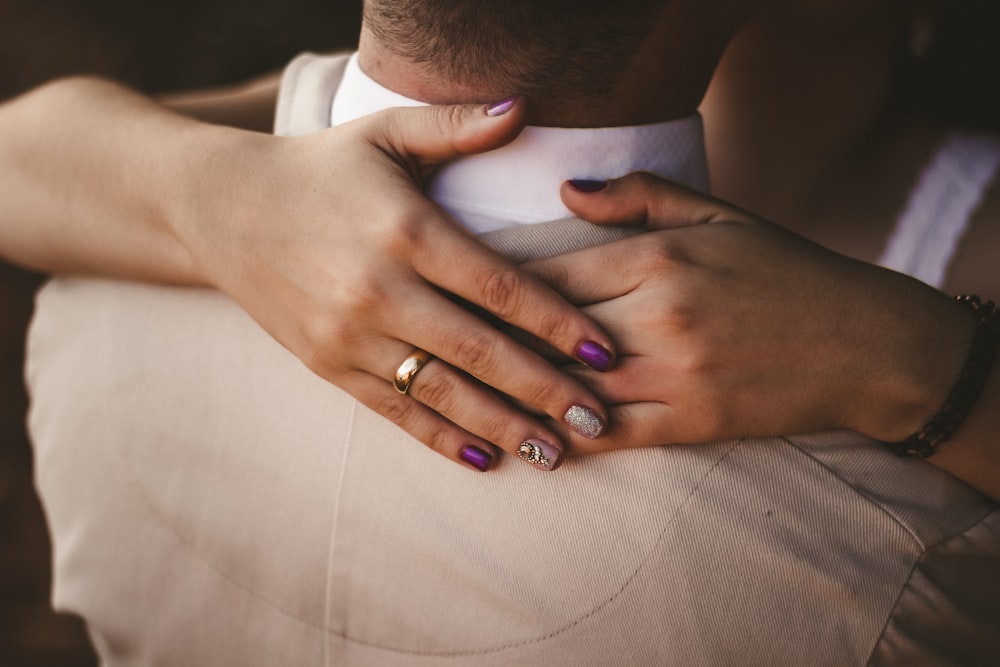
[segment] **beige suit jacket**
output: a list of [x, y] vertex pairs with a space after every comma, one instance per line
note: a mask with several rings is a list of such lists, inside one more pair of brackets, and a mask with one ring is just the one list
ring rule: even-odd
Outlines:
[[[474, 474], [441, 458], [309, 371], [223, 295], [211, 290], [166, 288], [99, 280], [56, 279], [41, 292], [29, 342], [30, 426], [36, 448], [37, 478], [51, 527], [55, 552], [55, 606], [84, 616], [108, 664], [212, 665], [792, 665], [987, 664], [1000, 656], [1000, 510], [986, 498], [922, 461], [899, 459], [874, 442], [847, 432], [635, 450], [571, 461], [555, 474], [543, 474], [509, 457], [488, 475]], [[285, 73], [277, 131], [297, 135], [325, 128], [343, 59], [304, 56]], [[522, 258], [562, 250], [567, 236], [584, 245], [602, 240], [584, 223], [568, 222], [495, 233], [490, 242]]]

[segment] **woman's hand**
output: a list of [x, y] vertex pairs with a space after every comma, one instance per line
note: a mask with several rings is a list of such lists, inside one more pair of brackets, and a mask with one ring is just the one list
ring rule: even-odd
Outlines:
[[[438, 163], [454, 156], [496, 148], [516, 137], [525, 121], [522, 102], [486, 114], [483, 106], [438, 107], [390, 111], [308, 137], [284, 138], [194, 121], [115, 83], [78, 77], [54, 82], [0, 106], [0, 258], [44, 271], [116, 277], [162, 283], [214, 285], [226, 292], [313, 371], [349, 392], [442, 454], [481, 470], [496, 462], [492, 442], [514, 453], [529, 439], [540, 448], [533, 460], [546, 470], [558, 466], [562, 450], [558, 434], [539, 417], [500, 398], [490, 386], [557, 420], [568, 414], [579, 424], [598, 425], [605, 412], [592, 392], [455, 303], [457, 296], [597, 367], [610, 367], [614, 357], [611, 339], [591, 320], [542, 283], [481, 245], [421, 194], [418, 182]], [[398, 394], [391, 384], [397, 369], [417, 347], [437, 356], [416, 377], [408, 395]], [[228, 96], [229, 112], [244, 101]]]
[[[549, 343], [564, 353], [600, 368], [610, 367], [612, 342], [602, 329], [541, 282], [482, 245], [424, 197], [417, 186], [437, 164], [455, 156], [496, 148], [512, 140], [523, 128], [524, 105], [520, 101], [506, 114], [491, 117], [481, 105], [392, 110], [307, 137], [279, 138], [232, 130], [220, 138], [214, 127], [199, 152], [208, 158], [192, 170], [186, 207], [175, 217], [178, 234], [209, 282], [228, 293], [272, 335], [316, 372], [448, 457], [484, 470], [494, 462], [493, 442], [513, 454], [527, 440], [541, 448], [534, 461], [545, 470], [559, 465], [561, 438], [539, 418], [503, 400], [493, 389], [560, 421], [567, 415], [585, 431], [605, 419], [603, 407], [592, 392], [454, 301], [456, 296]], [[399, 394], [391, 384], [396, 369], [418, 347], [434, 356], [414, 379], [408, 396]], [[222, 176], [206, 182], [204, 173]]]
[[619, 345], [619, 364], [606, 375], [571, 369], [609, 406], [611, 425], [603, 437], [593, 441], [574, 438], [571, 445], [581, 453], [625, 447], [713, 441], [733, 437], [807, 432], [844, 427], [887, 441], [903, 439], [921, 427], [944, 402], [961, 369], [971, 341], [973, 320], [965, 307], [911, 278], [841, 256], [733, 207], [644, 173], [610, 182], [606, 188], [589, 194], [564, 185], [564, 202], [579, 215], [593, 222], [640, 225], [656, 230], [616, 243], [525, 265], [607, 327]]

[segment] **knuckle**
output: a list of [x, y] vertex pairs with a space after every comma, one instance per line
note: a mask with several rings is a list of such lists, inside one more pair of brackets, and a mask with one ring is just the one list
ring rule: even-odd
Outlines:
[[571, 285], [571, 280], [570, 275], [566, 266], [560, 262], [552, 262], [544, 265], [544, 268], [536, 274], [538, 278], [558, 292], [565, 293]]
[[429, 134], [440, 139], [442, 147], [446, 147], [452, 154], [461, 154], [465, 152], [463, 148], [464, 138], [467, 134], [466, 128], [469, 118], [468, 109], [460, 105], [450, 105], [435, 108], [435, 112], [429, 119], [426, 129]]
[[[348, 285], [344, 285], [338, 292], [330, 308], [331, 316], [323, 318], [333, 320], [328, 324], [335, 327], [339, 331], [347, 327], [349, 322], [369, 321], [372, 317], [377, 317], [383, 307], [388, 300], [388, 296], [383, 286], [371, 280], [357, 280]], [[333, 317], [332, 313], [341, 313]], [[336, 319], [341, 321], [335, 324]]]
[[497, 367], [497, 345], [495, 340], [485, 332], [476, 331], [463, 333], [456, 339], [452, 348], [454, 352], [455, 365], [462, 370], [479, 379], [484, 379], [492, 373]]
[[418, 251], [422, 245], [425, 237], [426, 226], [422, 222], [422, 216], [415, 210], [408, 208], [406, 210], [398, 211], [387, 216], [378, 235], [381, 244], [386, 253], [393, 257], [407, 257]]
[[512, 421], [509, 414], [504, 411], [492, 411], [479, 417], [480, 421], [477, 430], [478, 434], [486, 440], [492, 443], [500, 445], [507, 444], [514, 446], [520, 442], [519, 437], [515, 436], [513, 438], [509, 435], [511, 428]]
[[491, 312], [503, 319], [508, 320], [519, 311], [523, 304], [525, 296], [525, 286], [521, 277], [512, 269], [497, 269], [481, 274], [478, 281], [482, 301], [481, 305]]
[[681, 242], [667, 234], [658, 235], [656, 244], [651, 244], [649, 255], [645, 258], [651, 268], [659, 271], [668, 270], [676, 270], [676, 267], [689, 261], [689, 256]]
[[440, 413], [446, 414], [450, 412], [454, 404], [456, 389], [455, 380], [448, 374], [433, 368], [424, 368], [419, 376], [414, 379], [414, 397], [424, 404]]
[[466, 116], [463, 107], [456, 105], [442, 107], [436, 117], [438, 122], [440, 132], [444, 136], [452, 135], [464, 125]]
[[443, 424], [438, 424], [430, 429], [421, 440], [427, 447], [436, 452], [443, 455], [448, 456], [451, 450], [452, 432], [450, 428]]
[[355, 335], [354, 328], [345, 320], [328, 313], [323, 313], [309, 319], [306, 325], [306, 336], [312, 345], [322, 348], [344, 344], [353, 342]]
[[318, 375], [331, 380], [336, 374], [336, 370], [338, 365], [335, 358], [330, 352], [327, 346], [320, 344], [314, 344], [307, 347], [298, 354], [305, 366]]
[[670, 298], [662, 298], [647, 309], [645, 319], [651, 329], [660, 332], [664, 335], [672, 337], [691, 333], [697, 330], [700, 318], [696, 307]]
[[[694, 304], [678, 303], [672, 310], [669, 324], [672, 330], [681, 334], [689, 334], [699, 330], [701, 323], [701, 318], [699, 309]], [[699, 362], [704, 359], [704, 355], [700, 346], [696, 346], [693, 352], [693, 358]]]
[[537, 337], [559, 348], [564, 347], [560, 343], [574, 341], [579, 337], [574, 335], [574, 328], [568, 318], [560, 311], [547, 311], [537, 322], [535, 326], [535, 333]]
[[665, 275], [669, 276], [675, 269], [672, 260], [671, 244], [667, 240], [660, 238], [652, 238], [651, 234], [637, 249], [634, 260], [636, 265], [645, 277], [660, 277]]
[[711, 351], [698, 342], [686, 341], [683, 353], [679, 354], [676, 363], [678, 373], [692, 383], [704, 383], [712, 370], [714, 364]]
[[337, 365], [333, 359], [323, 347], [310, 347], [298, 353], [297, 353], [305, 366], [315, 374], [331, 382], [335, 382], [337, 375]]
[[697, 337], [689, 343], [689, 371], [699, 377], [702, 382], [708, 382], [714, 377], [719, 364], [718, 357], [718, 348], [707, 339], [703, 337]]
[[453, 435], [454, 429], [441, 417], [431, 420], [431, 424], [425, 424], [426, 420], [419, 420], [420, 405], [411, 398], [395, 395], [387, 395], [377, 400], [371, 405], [372, 409], [410, 434], [432, 450], [449, 457], [452, 450]]
[[[562, 416], [557, 409], [564, 404], [569, 402], [563, 398], [564, 394], [562, 385], [558, 382], [547, 379], [542, 379], [531, 383], [524, 397], [524, 401], [530, 405], [548, 412], [557, 412], [556, 416]], [[555, 407], [557, 410], [547, 410], [548, 407]]]
[[408, 431], [412, 417], [414, 408], [412, 402], [401, 396], [387, 395], [376, 401], [372, 407], [375, 411], [399, 426]]
[[321, 315], [308, 319], [302, 326], [301, 336], [304, 341], [303, 348], [299, 354], [305, 364], [315, 372], [325, 377], [334, 373], [340, 364], [339, 351], [349, 349], [357, 342], [357, 332], [347, 321], [328, 315]]

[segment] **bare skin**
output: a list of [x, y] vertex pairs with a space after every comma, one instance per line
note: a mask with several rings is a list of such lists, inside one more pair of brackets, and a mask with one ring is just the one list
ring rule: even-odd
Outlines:
[[[567, 187], [562, 194], [568, 206], [581, 216], [603, 224], [643, 225], [655, 231], [616, 243], [527, 265], [607, 326], [621, 346], [619, 366], [602, 376], [574, 370], [609, 406], [612, 427], [596, 442], [569, 437], [573, 447], [582, 452], [677, 442], [704, 442], [730, 438], [848, 428], [882, 441], [901, 441], [924, 425], [942, 406], [968, 355], [974, 324], [969, 309], [916, 280], [833, 252], [734, 207], [649, 176], [634, 175], [613, 182], [600, 193], [580, 193]], [[1000, 497], [997, 476], [998, 383], [995, 373], [971, 416], [930, 461], [996, 499]]]
[[[878, 258], [917, 175], [943, 134], [934, 124], [892, 116], [885, 105], [901, 31], [906, 31], [908, 18], [886, 10], [865, 12], [842, 4], [828, 8], [844, 27], [841, 33], [830, 33], [827, 22], [831, 16], [821, 14], [809, 25], [799, 14], [784, 20], [774, 12], [754, 22], [732, 44], [700, 109], [706, 120], [709, 161], [716, 195], [788, 228], [835, 251], [870, 263]], [[953, 438], [930, 461], [998, 499], [1000, 492], [997, 473], [1000, 468], [1000, 373], [995, 372], [976, 408]], [[944, 288], [948, 294], [977, 293], [988, 299], [1000, 300], [1000, 273], [995, 270], [996, 252], [1000, 245], [1000, 188], [994, 186], [977, 212], [954, 260]], [[957, 335], [969, 326], [960, 316], [928, 321], [925, 351], [910, 362], [940, 376], [931, 382], [947, 392], [964, 360], [965, 345], [947, 348], [961, 352], [943, 368], [933, 371], [939, 348], [933, 346]], [[885, 439], [899, 439], [918, 429], [944, 403], [941, 395], [908, 420], [898, 422], [897, 431], [872, 434]], [[911, 327], [924, 302], [934, 303], [933, 296], [924, 290], [920, 302], [907, 303]], [[913, 12], [934, 12], [931, 3], [913, 3]], [[787, 20], [797, 20], [795, 30], [790, 30]], [[794, 48], [795, 59], [782, 55]]]
[[[517, 135], [524, 123], [523, 104], [501, 117], [489, 118], [481, 105], [388, 112], [317, 137], [290, 139], [201, 123], [172, 112], [120, 86], [103, 81], [76, 79], [57, 82], [0, 107], [0, 164], [7, 176], [0, 185], [0, 254], [11, 261], [52, 272], [108, 276], [187, 285], [212, 285], [227, 292], [312, 370], [338, 384], [442, 454], [459, 462], [462, 448], [473, 445], [497, 458], [493, 443], [512, 452], [527, 438], [544, 438], [559, 444], [559, 436], [533, 413], [519, 410], [442, 362], [421, 375], [465, 383], [464, 403], [428, 406], [393, 389], [386, 360], [401, 359], [418, 346], [473, 372], [485, 382], [558, 419], [573, 404], [604, 411], [592, 392], [440, 294], [438, 287], [520, 325], [573, 356], [581, 341], [592, 341], [613, 352], [613, 342], [597, 325], [540, 282], [482, 246], [423, 197], [412, 182], [436, 163], [460, 154], [499, 147]], [[454, 331], [477, 337], [481, 347], [495, 352], [462, 362]], [[360, 214], [353, 197], [368, 187], [371, 193], [359, 201], [382, 201], [378, 210], [363, 204], [368, 225], [353, 224]], [[400, 325], [428, 320], [413, 341]], [[204, 116], [214, 112], [215, 96], [202, 106]], [[479, 258], [456, 268], [454, 256]], [[367, 178], [354, 165], [370, 166]], [[353, 173], [358, 180], [337, 178], [342, 173]], [[62, 119], [67, 105], [77, 113]], [[403, 196], [384, 198], [394, 188]]]
[[[557, 106], [545, 99], [531, 99], [528, 122], [532, 125], [567, 127], [591, 127], [637, 125], [664, 121], [689, 115], [695, 111], [707, 88], [714, 69], [728, 42], [745, 19], [750, 4], [744, 0], [717, 0], [710, 2], [695, 0], [676, 0], [665, 4], [655, 20], [647, 37], [627, 67], [614, 81], [612, 94], [601, 97], [582, 97], [576, 104]], [[490, 82], [472, 82], [445, 80], [425, 63], [415, 63], [395, 55], [363, 25], [359, 45], [360, 66], [367, 74], [385, 86], [408, 97], [433, 104], [484, 103], [522, 92], [498, 87]]]
[[[658, 229], [722, 222], [747, 235], [742, 245], [727, 245], [721, 232], [675, 229], [531, 266], [605, 323], [622, 344], [622, 364], [602, 379], [582, 374], [610, 407], [615, 428], [604, 437], [620, 444], [710, 440], [736, 436], [848, 427], [882, 441], [900, 441], [923, 426], [943, 404], [964, 363], [974, 327], [967, 309], [920, 283], [848, 259], [877, 260], [915, 179], [942, 135], [940, 127], [892, 116], [884, 104], [904, 19], [883, 10], [832, 5], [811, 24], [798, 14], [789, 19], [780, 11], [763, 14], [733, 41], [702, 104], [714, 193], [841, 254], [820, 253], [805, 240], [774, 233], [768, 224], [733, 207], [699, 197], [680, 197], [666, 184], [629, 178], [591, 195], [564, 188], [564, 202], [577, 213], [593, 221], [642, 224]], [[999, 500], [1000, 373], [994, 372], [973, 413], [930, 462]], [[1000, 297], [1000, 275], [995, 270], [995, 253], [1000, 244], [1000, 190], [994, 187], [976, 216], [954, 262], [945, 290]], [[631, 266], [635, 273], [607, 272], [614, 280], [599, 287], [587, 283], [594, 266]], [[783, 278], [773, 277], [753, 288], [774, 266], [783, 267]], [[648, 263], [615, 261], [615, 257], [648, 257]], [[573, 442], [585, 452], [605, 444]], [[646, 320], [629, 322], [630, 313], [642, 313]], [[678, 324], [694, 321], [690, 331]], [[829, 31], [833, 19], [841, 31]]]
[[[559, 419], [576, 405], [607, 416], [594, 392], [440, 295], [437, 288], [464, 298], [573, 356], [583, 343], [594, 343], [614, 356], [613, 340], [590, 320], [530, 275], [483, 248], [411, 187], [444, 159], [504, 145], [523, 127], [528, 107], [521, 102], [500, 119], [484, 116], [484, 105], [389, 112], [308, 138], [285, 139], [197, 124], [108, 83], [78, 80], [54, 84], [0, 108], [0, 160], [19, 176], [4, 181], [0, 250], [13, 261], [52, 271], [110, 275], [150, 281], [213, 285], [227, 292], [316, 373], [342, 387], [428, 445], [454, 459], [469, 444], [491, 452], [491, 443], [512, 452], [526, 439], [544, 439], [561, 449], [559, 433], [538, 415]], [[674, 65], [640, 57], [631, 66], [640, 73], [686, 86], [674, 96], [650, 97], [630, 83], [628, 102], [581, 107], [584, 119], [597, 124], [662, 120], [692, 111], [708, 82], [712, 66], [737, 25], [736, 19], [712, 25], [701, 3], [686, 0], [669, 9], [686, 8], [706, 32], [700, 66], [678, 76]], [[171, 106], [211, 121], [229, 120], [256, 129], [275, 85], [272, 79], [237, 90], [171, 98]], [[400, 397], [387, 382], [399, 361], [416, 347], [434, 355], [410, 396]], [[388, 67], [389, 57], [365, 37], [361, 57], [382, 64], [384, 76], [421, 78], [409, 67]], [[677, 31], [672, 21], [659, 21], [650, 34], [650, 44], [661, 43]], [[78, 110], [70, 124], [52, 118], [65, 105]], [[469, 379], [469, 375], [515, 399], [523, 410]], [[331, 211], [340, 210], [343, 225], [330, 225]], [[144, 150], [137, 155], [131, 143], [141, 136]], [[456, 272], [450, 258], [469, 258]], [[366, 179], [352, 165], [370, 165]], [[388, 200], [381, 195], [396, 188], [399, 196]], [[622, 80], [635, 81], [639, 75], [629, 71]]]
[[[726, 406], [725, 376], [676, 373], [673, 386], [616, 381], [630, 371], [604, 376], [574, 372], [610, 407], [618, 425], [600, 439], [588, 442], [566, 433], [567, 442], [580, 451], [604, 451], [620, 447], [748, 433], [777, 433], [845, 426], [882, 439], [899, 439], [918, 427], [941, 403], [961, 365], [971, 333], [971, 318], [938, 293], [908, 281], [880, 280], [881, 272], [819, 249], [724, 204], [695, 197], [685, 202], [689, 212], [664, 214], [659, 205], [674, 198], [668, 186], [638, 178], [593, 196], [564, 191], [567, 204], [582, 214], [609, 222], [645, 222], [654, 228], [686, 225], [688, 229], [659, 231], [635, 241], [654, 259], [657, 252], [691, 243], [696, 252], [710, 252], [750, 271], [746, 279], [755, 280], [754, 257], [740, 257], [741, 248], [726, 243], [726, 228], [742, 230], [761, 252], [772, 253], [776, 262], [797, 260], [797, 281], [824, 280], [836, 276], [879, 288], [841, 291], [839, 305], [852, 315], [842, 325], [857, 325], [856, 335], [847, 337], [872, 359], [877, 357], [890, 383], [872, 384], [863, 367], [843, 366], [847, 373], [828, 374], [828, 387], [807, 379], [792, 394], [813, 401], [790, 414], [779, 397], [742, 414]], [[877, 98], [890, 62], [882, 70], [869, 59], [886, 51], [877, 39], [854, 45], [862, 51], [841, 60], [818, 47], [831, 44], [816, 42], [815, 62], [807, 49], [793, 62], [778, 57], [789, 43], [773, 42], [774, 52], [761, 45], [782, 35], [780, 22], [759, 27], [758, 42], [741, 40], [730, 54], [757, 55], [745, 60], [728, 55], [703, 106], [718, 193], [850, 255], [871, 260], [912, 179], [914, 168], [890, 170], [896, 176], [883, 187], [870, 187], [871, 177], [891, 166], [910, 165], [931, 151], [935, 129], [893, 123], [884, 113], [856, 114], [827, 107], [821, 83], [834, 86], [835, 100], [857, 99], [860, 90]], [[631, 354], [655, 364], [670, 364], [669, 338], [649, 334], [630, 314], [640, 309], [628, 307], [612, 318], [616, 299], [657, 296], [666, 285], [653, 263], [640, 275], [616, 274], [599, 286], [573, 280], [572, 255], [532, 269], [562, 287], [572, 299], [591, 304], [587, 310], [619, 340], [628, 341]], [[1000, 383], [995, 373], [979, 405], [953, 439], [932, 461], [996, 498], [999, 460], [994, 442], [1000, 413]], [[152, 236], [137, 236], [111, 261], [118, 275], [133, 275], [152, 280], [207, 281], [183, 247], [171, 254], [174, 233], [156, 228]], [[446, 454], [469, 434], [413, 400], [401, 407], [383, 406], [423, 440], [434, 439]], [[685, 434], [657, 419], [630, 419], [620, 406], [641, 402], [670, 405], [666, 392], [696, 399]], [[977, 224], [960, 256], [971, 260], [952, 281], [986, 296], [998, 293], [995, 279], [974, 268], [981, 253], [973, 240], [996, 236], [992, 226]], [[88, 249], [86, 235], [64, 252], [68, 269], [107, 272], [108, 247]], [[186, 110], [211, 118], [240, 116], [216, 99], [187, 101]], [[779, 61], [802, 68], [802, 81], [817, 83], [813, 88], [788, 86], [789, 71], [769, 69]], [[852, 188], [870, 195], [857, 209], [829, 206]], [[908, 323], [906, 344], [877, 334], [895, 330], [879, 318]], [[887, 127], [894, 128], [873, 150], [853, 150]], [[726, 332], [726, 320], [706, 310], [705, 321], [717, 323], [706, 332]], [[767, 331], [766, 326], [781, 319], [763, 317], [760, 338], [802, 330]], [[167, 134], [179, 131], [176, 119], [158, 118], [158, 126]], [[136, 102], [127, 113], [153, 117], [153, 107]], [[620, 255], [624, 246], [616, 244], [597, 251], [604, 258]], [[320, 338], [300, 353], [310, 359], [325, 342]], [[761, 79], [753, 86], [737, 85], [748, 70]], [[631, 285], [630, 294], [614, 294], [617, 278]], [[682, 261], [657, 264], [674, 272], [686, 270]], [[838, 357], [847, 364], [855, 355], [846, 344]], [[65, 242], [60, 230], [47, 238], [45, 245]], [[837, 77], [837, 66], [866, 64]], [[895, 309], [874, 308], [889, 294]], [[103, 258], [96, 263], [75, 258], [75, 252]], [[802, 314], [817, 304], [802, 302], [794, 314]], [[157, 219], [139, 205], [131, 214]], [[773, 118], [774, 108], [788, 108], [787, 117]], [[800, 262], [812, 253], [824, 259], [818, 263]], [[818, 133], [816, 119], [831, 114]], [[706, 349], [703, 341], [693, 338], [694, 349]], [[841, 220], [866, 221], [846, 228]], [[681, 296], [697, 301], [696, 289]], [[851, 96], [835, 89], [850, 84]], [[783, 382], [796, 375], [790, 365]], [[115, 193], [97, 193], [115, 202]], [[645, 213], [636, 218], [635, 201]], [[166, 257], [167, 269], [156, 263]], [[931, 354], [943, 348], [952, 354]], [[226, 283], [221, 273], [213, 281]]]

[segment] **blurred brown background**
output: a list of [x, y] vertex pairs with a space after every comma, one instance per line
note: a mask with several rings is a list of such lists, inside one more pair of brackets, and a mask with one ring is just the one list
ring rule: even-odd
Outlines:
[[[150, 93], [233, 82], [277, 69], [302, 50], [320, 51], [352, 46], [357, 40], [361, 0], [172, 0], [166, 3], [140, 0], [0, 0], [0, 101], [50, 79], [70, 74], [98, 74], [122, 80]], [[42, 278], [0, 263], [0, 665], [32, 667], [84, 666], [97, 664], [78, 620], [54, 614], [48, 609], [50, 554], [43, 516], [32, 486], [31, 454], [24, 430], [26, 402], [21, 375], [24, 333], [31, 312], [33, 293]]]
[[[352, 45], [356, 39], [361, 0], [241, 0], [174, 0], [169, 3], [135, 0], [0, 0], [0, 101], [52, 78], [73, 73], [100, 74], [120, 79], [148, 92], [167, 91], [232, 82], [276, 69], [301, 50], [323, 51]], [[96, 664], [79, 621], [59, 616], [48, 610], [49, 546], [42, 515], [31, 482], [31, 454], [23, 428], [26, 403], [21, 377], [24, 331], [30, 315], [33, 293], [42, 278], [0, 264], [0, 665], [53, 667]], [[931, 55], [905, 68], [898, 95], [899, 107], [972, 127], [1000, 128], [1000, 99], [996, 83], [1000, 60], [996, 37], [1000, 23], [1000, 4], [993, 0], [948, 0]]]

